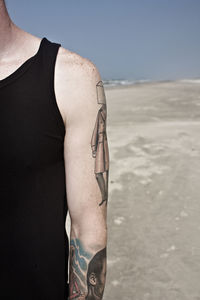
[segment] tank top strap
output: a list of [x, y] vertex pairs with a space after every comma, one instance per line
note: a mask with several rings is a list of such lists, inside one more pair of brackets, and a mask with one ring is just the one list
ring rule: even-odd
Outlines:
[[50, 80], [50, 85], [52, 82], [53, 79], [54, 81], [54, 71], [57, 54], [58, 50], [61, 45], [61, 44], [53, 42], [44, 37], [43, 40], [41, 52], [42, 52], [42, 58], [44, 63], [45, 69], [45, 73], [43, 74], [47, 76], [45, 78], [47, 81]]
[[52, 109], [57, 121], [63, 135], [65, 132], [65, 127], [62, 116], [58, 107], [58, 106], [55, 93], [55, 66], [57, 55], [59, 48], [62, 45], [59, 43], [53, 42], [44, 37], [43, 40], [42, 44], [41, 55], [40, 57], [42, 61], [40, 61], [41, 65], [39, 66], [41, 66], [40, 70], [42, 71], [42, 77], [40, 75], [40, 78], [42, 78], [44, 88], [46, 88], [47, 93], [49, 93], [49, 99], [51, 103]]

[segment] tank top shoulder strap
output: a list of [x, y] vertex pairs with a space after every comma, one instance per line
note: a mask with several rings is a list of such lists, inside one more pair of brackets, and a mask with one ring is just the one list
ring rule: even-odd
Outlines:
[[61, 45], [61, 44], [53, 42], [52, 42], [45, 37], [44, 36], [43, 40], [41, 52], [42, 52], [42, 58], [45, 66], [46, 76], [47, 81], [48, 79], [52, 80], [54, 76], [54, 70], [56, 59], [57, 54], [58, 50]]
[[54, 114], [59, 127], [64, 135], [65, 131], [65, 127], [62, 116], [58, 107], [58, 106], [55, 93], [55, 66], [57, 55], [59, 48], [62, 45], [59, 43], [53, 42], [48, 39], [44, 36], [42, 43], [41, 51], [40, 56], [40, 71], [42, 71], [42, 76], [39, 77], [42, 78], [42, 83], [47, 92], [49, 97], [50, 104], [52, 108], [52, 110]]

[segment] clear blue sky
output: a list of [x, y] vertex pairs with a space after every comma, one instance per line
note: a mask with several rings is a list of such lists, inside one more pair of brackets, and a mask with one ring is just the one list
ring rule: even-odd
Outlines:
[[93, 0], [62, 0], [58, 1], [54, 0], [7, 0], [8, 9], [12, 19], [18, 26], [31, 33], [39, 37], [45, 36], [53, 41], [61, 43], [63, 47], [76, 52], [83, 56], [88, 58], [93, 61], [98, 68], [103, 79], [119, 78], [134, 79], [147, 79], [158, 80], [182, 78], [200, 77], [200, 0], [120, 0], [103, 0], [99, 1]]

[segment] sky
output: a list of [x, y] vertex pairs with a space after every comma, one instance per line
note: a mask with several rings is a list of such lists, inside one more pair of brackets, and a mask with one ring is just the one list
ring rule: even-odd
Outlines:
[[82, 56], [91, 60], [96, 66], [100, 72], [103, 80], [114, 79], [130, 79], [137, 80], [141, 79], [160, 80], [169, 80], [187, 78], [195, 78], [200, 77], [200, 0], [136, 0], [103, 0], [99, 1], [95, 0], [30, 0], [6, 0], [9, 13], [14, 23], [21, 28], [30, 33], [41, 38], [45, 36], [50, 40], [59, 43], [65, 48], [75, 52]]

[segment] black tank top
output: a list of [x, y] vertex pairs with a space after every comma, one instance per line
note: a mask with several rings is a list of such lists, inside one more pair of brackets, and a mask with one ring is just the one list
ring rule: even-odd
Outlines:
[[0, 81], [0, 170], [1, 174], [0, 181], [0, 297], [5, 300], [66, 300], [68, 296], [68, 266], [69, 244], [68, 238], [65, 228], [66, 215], [68, 210], [66, 196], [64, 157], [63, 150], [64, 146], [65, 126], [55, 98], [54, 83], [54, 70], [57, 53], [61, 45], [50, 41], [44, 37], [36, 54], [23, 63], [18, 69], [7, 77]]

